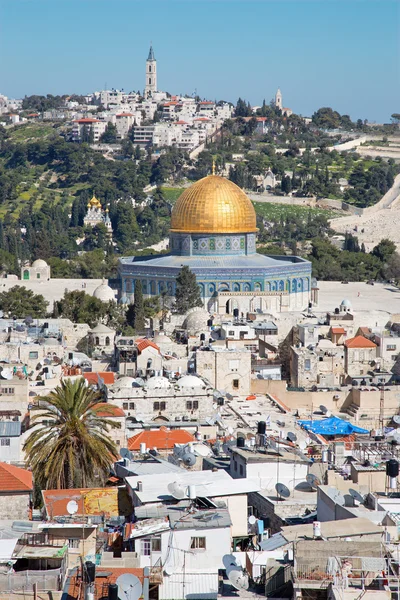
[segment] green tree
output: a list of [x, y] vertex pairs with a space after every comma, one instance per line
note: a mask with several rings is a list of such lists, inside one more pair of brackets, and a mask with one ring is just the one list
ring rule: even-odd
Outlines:
[[45, 317], [48, 303], [42, 295], [36, 294], [22, 286], [14, 286], [9, 290], [0, 293], [0, 309], [6, 314], [20, 318], [24, 318], [28, 316], [39, 318]]
[[100, 136], [100, 140], [98, 140], [102, 143], [116, 143], [117, 141], [117, 131], [116, 127], [113, 123], [109, 122], [108, 121], [106, 129], [102, 135]]
[[136, 280], [134, 288], [134, 313], [133, 326], [136, 332], [139, 333], [143, 332], [145, 328], [144, 303], [142, 287], [142, 284], [140, 280]]
[[95, 326], [101, 319], [109, 320], [110, 307], [110, 303], [105, 303], [98, 299], [85, 293], [84, 291], [75, 290], [65, 293], [63, 298], [55, 303], [55, 309], [58, 315], [69, 319], [75, 323], [87, 323], [91, 327]]
[[109, 473], [110, 467], [118, 454], [117, 447], [108, 434], [110, 429], [120, 425], [111, 420], [98, 415], [100, 409], [113, 414], [114, 405], [105, 405], [102, 393], [87, 387], [85, 380], [82, 378], [75, 381], [65, 380], [47, 396], [41, 398], [40, 405], [35, 405], [32, 410], [41, 412], [31, 418], [33, 429], [24, 445], [26, 460], [33, 472], [35, 480], [39, 483], [42, 489], [70, 489], [76, 487], [88, 487], [96, 483], [98, 476], [104, 483]]
[[189, 267], [185, 265], [181, 269], [176, 279], [175, 310], [177, 313], [182, 314], [186, 313], [190, 309], [196, 307], [201, 307], [203, 304], [200, 294], [200, 289], [197, 284], [196, 275], [191, 271]]
[[372, 251], [372, 255], [375, 256], [385, 264], [391, 256], [396, 252], [396, 246], [390, 239], [384, 238], [374, 247]]

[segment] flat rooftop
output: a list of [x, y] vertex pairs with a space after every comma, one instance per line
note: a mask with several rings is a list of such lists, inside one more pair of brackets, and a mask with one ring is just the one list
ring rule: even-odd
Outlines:
[[340, 305], [343, 299], [348, 299], [352, 306], [354, 313], [377, 311], [375, 312], [388, 315], [392, 314], [400, 313], [400, 289], [389, 284], [381, 283], [377, 283], [370, 285], [364, 282], [350, 282], [346, 285], [336, 281], [318, 281], [319, 295], [319, 299], [318, 306], [313, 310], [315, 314], [330, 312]]

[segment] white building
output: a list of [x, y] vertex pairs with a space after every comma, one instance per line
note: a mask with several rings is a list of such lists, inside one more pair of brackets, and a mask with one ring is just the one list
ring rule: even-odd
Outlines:
[[101, 136], [105, 131], [107, 127], [107, 121], [100, 121], [99, 119], [91, 118], [83, 118], [74, 121], [72, 131], [72, 139], [75, 141], [81, 141], [85, 137], [84, 133], [87, 132], [87, 136], [95, 143], [99, 142]]
[[152, 46], [150, 46], [148, 57], [146, 61], [146, 82], [144, 94], [144, 98], [152, 97], [153, 93], [157, 91], [157, 64]]

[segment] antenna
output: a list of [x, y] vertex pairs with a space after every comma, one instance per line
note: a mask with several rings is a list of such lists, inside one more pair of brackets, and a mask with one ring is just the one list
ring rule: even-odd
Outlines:
[[297, 440], [297, 435], [293, 432], [288, 432], [287, 437], [288, 440], [292, 442], [296, 442]]
[[289, 498], [290, 496], [290, 491], [287, 487], [287, 486], [283, 484], [278, 482], [275, 486], [275, 489], [279, 497], [280, 496], [282, 498]]
[[117, 578], [116, 583], [118, 586], [118, 597], [122, 600], [138, 600], [142, 594], [142, 585], [139, 579], [134, 575], [128, 573], [124, 573]]
[[168, 484], [167, 488], [170, 494], [176, 499], [180, 500], [186, 497], [187, 495], [187, 490], [178, 482], [173, 482], [169, 484]]
[[76, 514], [78, 510], [78, 503], [74, 500], [72, 500], [67, 503], [67, 507], [66, 507], [69, 514], [72, 515]]
[[310, 487], [314, 490], [318, 489], [316, 488], [321, 485], [321, 480], [315, 475], [311, 473], [306, 476], [306, 480]]

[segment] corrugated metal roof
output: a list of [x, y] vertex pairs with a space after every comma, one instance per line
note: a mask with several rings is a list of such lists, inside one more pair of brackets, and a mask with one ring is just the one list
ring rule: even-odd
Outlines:
[[187, 529], [205, 529], [231, 527], [232, 523], [228, 509], [217, 508], [219, 509], [200, 510], [192, 514], [181, 510], [181, 514], [173, 513], [169, 513], [169, 517], [172, 529], [176, 530]]
[[283, 535], [280, 532], [275, 534], [269, 538], [259, 543], [261, 550], [266, 551], [271, 551], [279, 548], [287, 544], [288, 542]]
[[21, 434], [21, 422], [17, 421], [0, 421], [0, 437], [19, 437]]
[[200, 598], [204, 600], [208, 599], [213, 600], [218, 598], [218, 573], [186, 573], [175, 573], [170, 576], [163, 577], [163, 583], [159, 586], [158, 593], [159, 600], [179, 600], [183, 598]]

